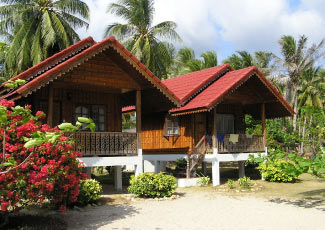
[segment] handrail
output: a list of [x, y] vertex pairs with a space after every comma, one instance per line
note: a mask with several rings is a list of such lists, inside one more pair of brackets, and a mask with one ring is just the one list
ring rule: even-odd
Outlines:
[[74, 133], [70, 133], [75, 140], [76, 138], [77, 144], [74, 150], [82, 152], [82, 156], [118, 156], [133, 155], [137, 154], [137, 133], [113, 132], [76, 132]]

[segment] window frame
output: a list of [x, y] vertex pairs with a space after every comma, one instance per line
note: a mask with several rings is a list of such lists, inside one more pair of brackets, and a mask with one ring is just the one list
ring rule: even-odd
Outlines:
[[[106, 107], [105, 105], [91, 104], [76, 104], [74, 107], [73, 116], [76, 123], [77, 119], [77, 115], [76, 111], [77, 107], [83, 107], [88, 109], [88, 113], [87, 118], [89, 118], [93, 119], [93, 120], [96, 125], [96, 129], [95, 132], [106, 132], [107, 130]], [[94, 113], [95, 107], [98, 111], [98, 120], [96, 124], [96, 121], [93, 117], [94, 117]], [[103, 122], [100, 122], [100, 116], [103, 116], [104, 120]], [[104, 129], [103, 130], [99, 130], [101, 124], [103, 124]], [[103, 109], [104, 113], [101, 115], [99, 110], [102, 109]], [[84, 116], [83, 112], [81, 109], [81, 113], [77, 113], [83, 116]], [[88, 130], [82, 129], [80, 130], [82, 131], [86, 131]]]
[[[168, 115], [166, 116], [165, 117], [163, 131], [163, 136], [168, 137], [176, 137], [180, 136], [180, 131], [179, 118], [178, 116], [174, 116]], [[170, 133], [169, 130], [173, 130], [173, 133]], [[177, 132], [174, 132], [174, 130], [177, 130]]]

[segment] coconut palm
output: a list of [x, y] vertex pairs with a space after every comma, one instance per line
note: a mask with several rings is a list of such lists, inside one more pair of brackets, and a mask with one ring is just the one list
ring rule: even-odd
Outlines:
[[0, 0], [4, 5], [0, 7], [0, 32], [2, 36], [6, 36], [10, 43], [5, 62], [10, 75], [14, 75], [25, 70], [29, 67], [38, 63], [57, 52], [69, 46], [79, 40], [79, 35], [73, 30], [82, 27], [88, 27], [88, 23], [86, 22], [89, 18], [89, 8], [83, 1], [79, 0]]
[[325, 86], [325, 72], [322, 71], [318, 68], [311, 68], [306, 71], [303, 74], [301, 78], [301, 86], [299, 89], [300, 94], [298, 100], [298, 108], [300, 108], [304, 106], [311, 106], [321, 108], [323, 108], [324, 104]]
[[125, 23], [115, 23], [108, 25], [103, 36], [105, 37], [112, 35], [116, 36], [118, 40], [122, 41], [126, 47], [134, 55], [159, 77], [166, 76], [168, 67], [172, 64], [172, 53], [173, 47], [168, 41], [181, 41], [180, 37], [175, 30], [177, 24], [171, 21], [165, 21], [153, 26], [154, 4], [154, 0], [119, 0], [118, 3], [113, 3], [108, 6], [107, 12], [119, 16], [127, 22]]
[[237, 51], [236, 53], [224, 60], [223, 59], [223, 63], [229, 63], [235, 70], [245, 68], [251, 66], [257, 66], [261, 71], [264, 75], [269, 76], [273, 68], [271, 64], [272, 56], [271, 58], [271, 53], [263, 51], [254, 52], [253, 56], [252, 54], [251, 54], [246, 51]]
[[190, 48], [186, 47], [180, 49], [177, 54], [175, 60], [174, 68], [173, 71], [175, 76], [177, 75], [184, 74], [192, 72], [197, 71], [218, 65], [217, 55], [215, 52], [211, 51], [207, 51], [202, 53], [201, 55], [201, 59], [196, 59], [195, 56], [194, 50]]
[[[285, 99], [293, 106], [295, 111], [297, 112], [298, 109], [298, 90], [301, 84], [300, 79], [303, 73], [310, 68], [313, 67], [314, 63], [324, 56], [322, 49], [325, 43], [325, 40], [323, 40], [317, 45], [313, 45], [307, 49], [307, 40], [308, 40], [306, 36], [301, 36], [297, 42], [292, 36], [285, 35], [279, 40], [281, 55], [282, 53], [283, 59], [273, 54], [272, 56], [278, 65], [280, 74], [278, 76], [286, 80]], [[293, 121], [294, 130], [298, 129], [297, 128], [297, 114], [295, 113]]]

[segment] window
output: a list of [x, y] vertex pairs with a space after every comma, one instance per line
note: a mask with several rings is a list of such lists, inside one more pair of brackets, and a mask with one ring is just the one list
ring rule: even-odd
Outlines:
[[224, 134], [230, 134], [234, 133], [234, 116], [231, 114], [217, 114], [217, 133]]
[[168, 116], [165, 118], [164, 131], [164, 136], [178, 136], [180, 135], [179, 126], [179, 118], [177, 117]]
[[[77, 121], [78, 117], [85, 117], [93, 119], [94, 122], [96, 126], [96, 130], [94, 131], [98, 131], [100, 132], [105, 131], [105, 108], [104, 106], [92, 105], [84, 105], [80, 106], [77, 106], [75, 109], [75, 121]], [[85, 124], [82, 129], [83, 130], [85, 130]]]

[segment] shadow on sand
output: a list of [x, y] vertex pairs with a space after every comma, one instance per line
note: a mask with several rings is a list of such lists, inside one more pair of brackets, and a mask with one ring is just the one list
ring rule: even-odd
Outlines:
[[317, 189], [309, 191], [301, 193], [298, 194], [302, 196], [302, 199], [296, 200], [291, 201], [286, 199], [278, 198], [268, 200], [275, 203], [283, 203], [292, 205], [305, 208], [315, 208], [322, 211], [325, 211], [325, 189]]
[[114, 221], [120, 219], [124, 219], [129, 217], [139, 212], [135, 208], [130, 205], [126, 203], [124, 204], [109, 205], [105, 205], [94, 207], [87, 207], [83, 209], [76, 211], [70, 211], [65, 214], [63, 218], [68, 224], [68, 229], [76, 229], [93, 230], [97, 229]]

